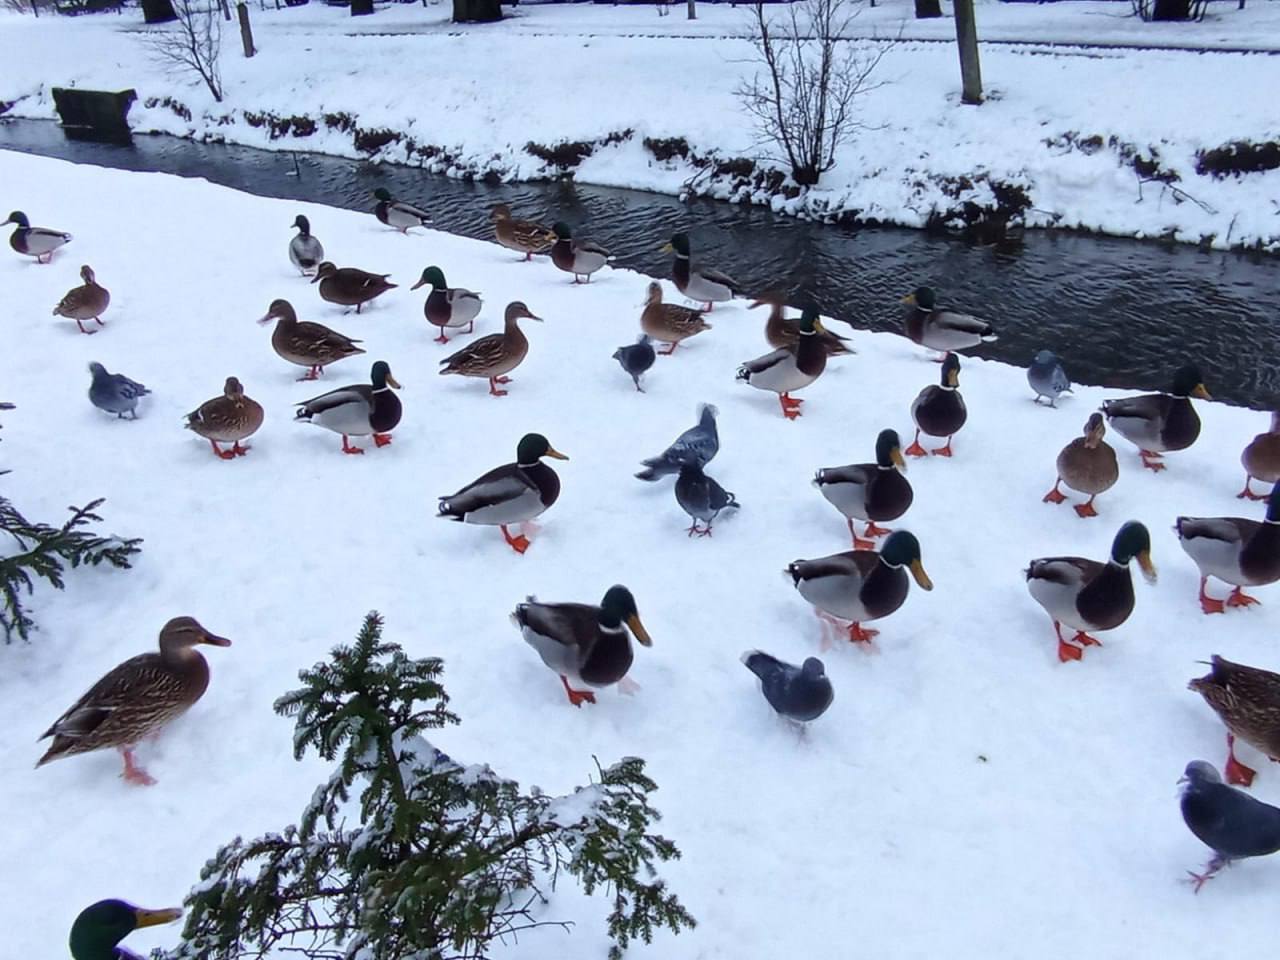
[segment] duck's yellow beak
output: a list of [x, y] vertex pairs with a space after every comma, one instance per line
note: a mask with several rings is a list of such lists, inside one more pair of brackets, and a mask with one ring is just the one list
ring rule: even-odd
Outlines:
[[933, 585], [924, 568], [920, 559], [916, 559], [911, 562], [910, 567], [913, 577], [919, 586], [924, 590], [929, 591], [933, 589]]
[[816, 319], [814, 322], [814, 330], [819, 333], [823, 333], [827, 332], [826, 328], [822, 323], [820, 319]]
[[553, 447], [549, 447], [545, 455], [557, 459], [566, 461], [570, 459], [567, 455], [562, 454]]
[[1197, 384], [1195, 388], [1192, 391], [1192, 396], [1202, 399], [1209, 400], [1213, 399], [1211, 395], [1203, 384]]
[[171, 908], [156, 910], [150, 910], [135, 908], [136, 928], [141, 928], [169, 923], [181, 918], [183, 911], [179, 908]]
[[914, 292], [901, 298], [900, 302], [904, 304], [915, 305], [916, 303], [916, 297]]
[[669, 253], [674, 252], [674, 247], [670, 242], [666, 242], [661, 249], [662, 253], [663, 252]]
[[386, 379], [386, 383], [390, 386], [396, 389], [402, 389], [402, 385], [388, 372]]
[[627, 618], [626, 623], [639, 643], [645, 646], [652, 646], [652, 640], [637, 615], [634, 614]]
[[1157, 580], [1157, 571], [1154, 565], [1149, 552], [1144, 550], [1137, 555], [1137, 560], [1145, 578], [1148, 582], [1154, 584]]
[[907, 472], [907, 464], [900, 448], [896, 446], [890, 450], [889, 456], [892, 462], [899, 471], [903, 472]]

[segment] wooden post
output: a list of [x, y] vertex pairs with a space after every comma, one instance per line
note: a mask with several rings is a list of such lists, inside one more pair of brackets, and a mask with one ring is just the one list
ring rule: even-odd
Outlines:
[[256, 54], [251, 29], [248, 6], [243, 0], [237, 3], [237, 10], [244, 53], [245, 58], [251, 58]]
[[954, 0], [954, 14], [960, 59], [962, 79], [962, 103], [969, 105], [977, 105], [982, 103], [982, 87], [973, 0]]
[[692, 20], [696, 19], [695, 0], [688, 0], [687, 9], [687, 19]]
[[225, 20], [229, 22], [232, 19], [228, 0], [219, 0], [220, 4]]

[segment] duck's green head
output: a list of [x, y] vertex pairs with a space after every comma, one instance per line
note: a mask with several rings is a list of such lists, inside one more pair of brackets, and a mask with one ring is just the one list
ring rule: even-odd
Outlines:
[[374, 363], [371, 370], [371, 381], [374, 389], [384, 389], [389, 386], [401, 390], [401, 386], [392, 374], [388, 363], [380, 360]]
[[554, 449], [544, 435], [533, 433], [525, 435], [520, 441], [517, 448], [517, 462], [522, 465], [531, 465], [539, 461], [542, 457], [547, 456], [562, 460], [569, 460], [567, 456]]
[[29, 223], [28, 219], [24, 213], [20, 211], [12, 211], [4, 224], [15, 224], [20, 228], [29, 228]]
[[896, 467], [901, 471], [906, 471], [906, 463], [901, 450], [900, 438], [896, 431], [891, 429], [885, 429], [879, 433], [876, 443], [876, 460], [878, 465], [882, 467]]
[[635, 600], [629, 589], [621, 585], [615, 585], [607, 591], [601, 603], [601, 624], [607, 626], [616, 626], [625, 623], [639, 642], [645, 646], [652, 646], [651, 639], [639, 618]]
[[802, 314], [798, 322], [800, 332], [804, 334], [809, 334], [817, 332], [823, 332], [824, 328], [819, 318], [818, 310], [815, 307], [809, 306], [803, 309]]
[[1122, 565], [1127, 565], [1136, 558], [1146, 580], [1153, 584], [1158, 576], [1150, 555], [1151, 546], [1149, 532], [1141, 522], [1129, 521], [1122, 526], [1114, 539], [1111, 554], [1112, 562]]
[[663, 252], [674, 252], [680, 256], [687, 257], [690, 255], [690, 242], [687, 234], [683, 232], [677, 232], [672, 237], [669, 243], [663, 246]]
[[945, 357], [942, 367], [940, 382], [943, 387], [957, 388], [959, 384], [960, 361], [957, 354], [950, 352]]
[[563, 240], [572, 239], [572, 233], [568, 224], [562, 221], [557, 221], [553, 226], [553, 230], [557, 237]]
[[1211, 396], [1205, 387], [1199, 368], [1193, 364], [1187, 364], [1178, 370], [1174, 377], [1170, 393], [1176, 397], [1196, 397], [1202, 399], [1211, 399]]
[[118, 955], [115, 949], [117, 944], [136, 929], [172, 922], [182, 916], [181, 909], [144, 910], [120, 900], [111, 899], [100, 901], [83, 910], [73, 923], [69, 939], [70, 951], [75, 960], [114, 960]]
[[308, 218], [302, 215], [298, 215], [293, 223], [293, 227], [300, 230], [302, 236], [308, 236], [310, 233], [310, 226]]
[[883, 562], [894, 567], [908, 566], [917, 584], [924, 590], [932, 590], [933, 586], [922, 564], [921, 551], [919, 543], [915, 536], [909, 532], [900, 530], [890, 534], [881, 548], [880, 555]]
[[933, 289], [927, 286], [920, 286], [911, 293], [901, 299], [903, 303], [915, 306], [921, 310], [932, 311], [936, 306], [936, 295]]
[[1269, 523], [1280, 523], [1280, 483], [1276, 483], [1269, 497], [1266, 515], [1266, 521]]
[[447, 289], [447, 283], [444, 275], [441, 269], [436, 266], [429, 266], [423, 270], [420, 279], [409, 289], [414, 290], [425, 285], [430, 285], [434, 290]]
[[376, 199], [382, 202], [392, 202], [392, 196], [386, 188], [380, 186], [374, 190], [374, 195]]

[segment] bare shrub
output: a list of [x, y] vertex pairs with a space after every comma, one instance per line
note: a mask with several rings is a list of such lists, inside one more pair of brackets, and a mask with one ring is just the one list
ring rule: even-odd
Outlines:
[[152, 30], [146, 36], [146, 42], [154, 59], [161, 64], [203, 81], [217, 102], [222, 102], [223, 92], [219, 64], [221, 50], [222, 26], [218, 8], [208, 0], [173, 0], [173, 7], [178, 19], [172, 23]]

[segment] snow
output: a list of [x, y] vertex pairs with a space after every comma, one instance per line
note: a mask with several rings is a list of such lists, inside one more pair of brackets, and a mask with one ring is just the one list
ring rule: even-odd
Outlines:
[[[331, 765], [292, 757], [292, 721], [274, 715], [271, 703], [376, 608], [410, 656], [442, 656], [451, 707], [464, 722], [431, 735], [440, 749], [559, 796], [624, 755], [647, 758], [665, 833], [685, 854], [662, 871], [701, 925], [631, 954], [675, 960], [828, 956], [855, 938], [868, 956], [1044, 957], [1235, 956], [1266, 940], [1280, 861], [1241, 863], [1194, 896], [1178, 879], [1209, 857], [1179, 820], [1175, 782], [1189, 759], [1224, 760], [1223, 726], [1186, 684], [1211, 654], [1275, 669], [1276, 592], [1261, 588], [1262, 607], [1210, 618], [1198, 612], [1196, 571], [1170, 531], [1176, 514], [1261, 516], [1261, 505], [1238, 501], [1240, 449], [1269, 422], [1263, 413], [1200, 401], [1203, 436], [1158, 476], [1140, 469], [1135, 449], [1113, 434], [1123, 473], [1092, 521], [1039, 501], [1052, 484], [1054, 457], [1110, 391], [1080, 386], [1055, 409], [1035, 405], [1021, 369], [966, 357], [960, 377], [970, 421], [955, 440], [956, 458], [911, 463], [916, 501], [901, 525], [917, 534], [934, 591], [912, 591], [869, 650], [844, 645], [823, 655], [836, 700], [803, 740], [775, 720], [738, 656], [756, 646], [795, 663], [819, 651], [821, 623], [780, 573], [787, 563], [849, 548], [843, 520], [808, 483], [816, 467], [869, 460], [878, 430], [890, 425], [910, 439], [909, 403], [939, 370], [903, 337], [853, 331], [858, 355], [837, 361], [804, 396], [804, 417], [786, 422], [774, 397], [734, 382], [737, 364], [765, 352], [762, 312], [738, 303], [715, 309], [713, 329], [657, 362], [641, 395], [609, 356], [635, 336], [647, 277], [613, 269], [578, 287], [541, 257], [527, 265], [497, 246], [432, 231], [401, 237], [365, 214], [249, 196], [204, 182], [0, 153], [0, 174], [36, 224], [72, 231], [76, 239], [44, 267], [0, 249], [8, 347], [0, 354], [4, 414], [3, 492], [30, 516], [51, 521], [70, 503], [105, 495], [106, 529], [146, 539], [133, 571], [76, 570], [62, 595], [41, 588], [34, 609], [43, 628], [30, 643], [0, 647], [0, 794], [6, 861], [23, 876], [5, 891], [10, 956], [56, 956], [79, 909], [107, 896], [159, 907], [178, 904], [220, 842], [282, 828], [300, 813]], [[143, 789], [122, 783], [115, 753], [68, 758], [34, 771], [42, 729], [107, 669], [153, 646], [161, 624], [189, 613], [234, 645], [206, 651], [213, 677], [205, 698], [138, 756], [160, 783]], [[636, 649], [634, 697], [603, 690], [598, 705], [576, 709], [507, 618], [522, 597], [596, 602], [615, 581], [631, 587], [654, 647]], [[1138, 583], [1136, 612], [1079, 663], [1059, 664], [1050, 622], [1028, 595], [1021, 572], [1030, 558], [1065, 553], [1104, 558], [1119, 524], [1134, 517], [1149, 525], [1160, 583]], [[409, 284], [429, 262], [486, 297], [476, 334], [494, 332], [506, 301], [522, 298], [545, 322], [525, 325], [532, 347], [503, 400], [488, 396], [483, 382], [435, 375], [441, 349]], [[511, 458], [520, 435], [539, 430], [573, 459], [553, 462], [564, 488], [521, 557], [494, 530], [436, 520], [434, 499]], [[718, 405], [721, 451], [707, 470], [743, 503], [708, 539], [690, 540], [668, 481], [644, 485], [630, 474], [688, 426], [700, 401]], [[336, 435], [292, 421], [292, 403], [363, 377], [380, 357], [404, 386], [405, 417], [389, 447], [343, 457]], [[370, 356], [334, 365], [320, 384], [300, 384], [255, 321], [274, 297], [367, 343]], [[303, 212], [335, 261], [390, 272], [399, 286], [358, 317], [324, 303], [287, 262], [290, 223]], [[268, 413], [247, 457], [224, 463], [182, 425], [182, 415], [216, 393], [233, 374]], [[606, 907], [560, 886], [547, 915], [578, 924], [525, 936], [513, 951], [531, 960], [602, 955]], [[103, 332], [88, 338], [49, 311], [88, 262], [113, 295]], [[136, 423], [103, 416], [85, 397], [90, 359], [150, 386]], [[1243, 747], [1260, 799], [1280, 802], [1280, 769]], [[134, 950], [175, 941], [177, 926], [131, 936]]]
[[[843, 213], [919, 227], [936, 211], [954, 211], [965, 200], [990, 203], [990, 181], [1023, 187], [1031, 201], [1027, 224], [1078, 227], [1120, 235], [1280, 249], [1279, 169], [1218, 180], [1196, 173], [1196, 152], [1241, 140], [1280, 140], [1271, 98], [1278, 61], [1263, 51], [1280, 51], [1280, 12], [1273, 3], [1214, 3], [1202, 24], [1142, 24], [1123, 3], [979, 3], [977, 17], [988, 102], [980, 108], [962, 108], [952, 20], [915, 21], [903, 0], [863, 9], [850, 40], [867, 53], [889, 47], [858, 110], [866, 127], [838, 153], [837, 164], [810, 193], [794, 198], [732, 176], [708, 177], [688, 159], [657, 160], [644, 139], [684, 138], [701, 162], [765, 157], [733, 91], [751, 72], [747, 8], [703, 4], [696, 22], [685, 20], [681, 8], [660, 19], [652, 6], [520, 5], [498, 24], [464, 28], [449, 22], [449, 5], [389, 5], [367, 19], [316, 3], [298, 9], [251, 10], [259, 55], [245, 60], [230, 29], [224, 38], [224, 103], [147, 58], [137, 14], [60, 19], [0, 15], [0, 101], [13, 101], [8, 116], [53, 118], [52, 85], [138, 90], [133, 128], [259, 146], [415, 163], [459, 177], [492, 173], [513, 181], [564, 173], [528, 151], [527, 144], [595, 143], [595, 150], [571, 172], [583, 182], [680, 194], [693, 187], [709, 195], [772, 205], [798, 216], [829, 217]], [[1180, 178], [1173, 188], [1138, 181], [1131, 150]], [[317, 129], [306, 136], [271, 129], [271, 117], [310, 119]], [[401, 135], [370, 152], [357, 145], [357, 132]]]

